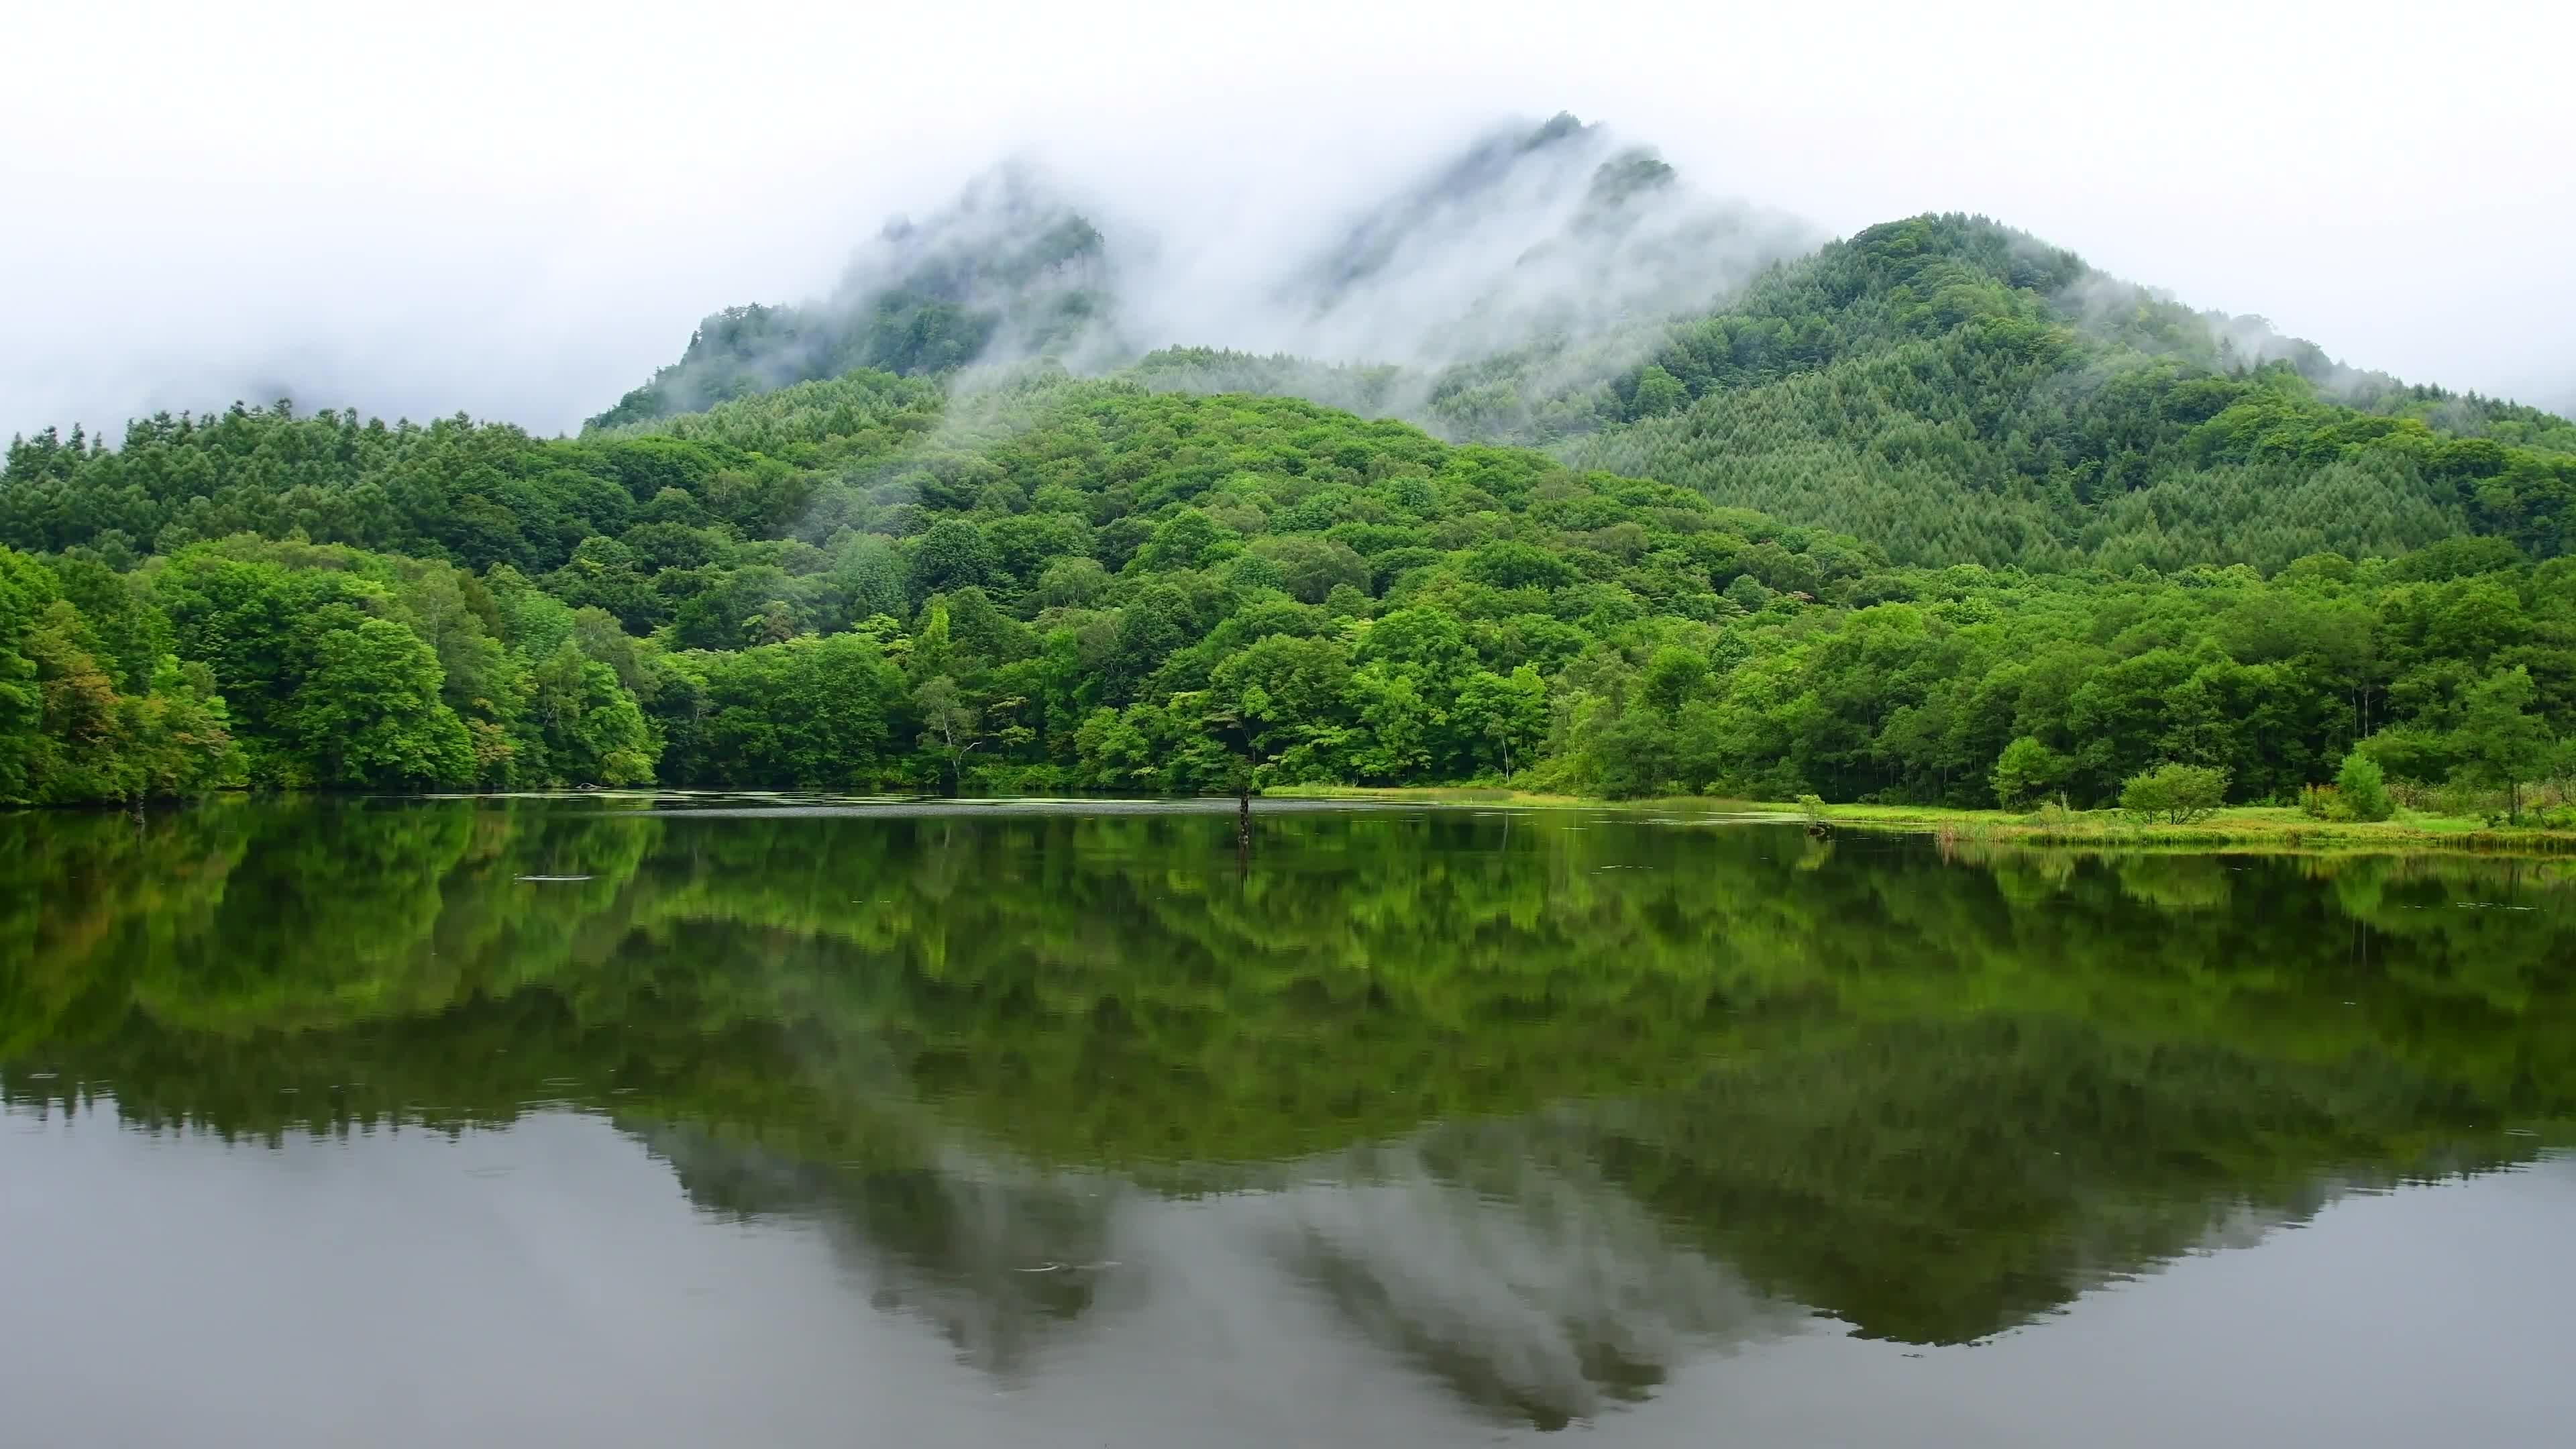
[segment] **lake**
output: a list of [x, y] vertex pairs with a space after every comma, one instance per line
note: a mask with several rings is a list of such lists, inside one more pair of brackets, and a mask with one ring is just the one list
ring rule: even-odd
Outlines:
[[0, 814], [0, 1443], [15, 1445], [1443, 1445], [1579, 1434], [1607, 1445], [2517, 1445], [2565, 1442], [2576, 1399], [2576, 868], [2510, 860], [1998, 853], [1690, 812], [1264, 805], [1239, 851], [1231, 805], [882, 805], [755, 797], [587, 796], [472, 800], [225, 800], [170, 815]]

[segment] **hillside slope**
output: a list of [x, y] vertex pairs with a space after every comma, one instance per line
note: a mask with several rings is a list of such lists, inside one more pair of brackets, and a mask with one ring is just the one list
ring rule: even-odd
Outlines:
[[876, 372], [793, 386], [631, 433], [558, 441], [454, 421], [423, 428], [263, 410], [137, 424], [121, 450], [47, 438], [13, 447], [0, 493], [7, 543], [55, 556], [0, 555], [0, 797], [46, 801], [250, 782], [375, 788], [642, 782], [847, 788], [1222, 790], [1238, 782], [1408, 784], [1491, 779], [1618, 795], [1680, 790], [1958, 803], [2109, 802], [2125, 778], [2162, 760], [2222, 769], [2235, 799], [2292, 798], [2358, 748], [2394, 778], [2520, 808], [2516, 788], [2575, 773], [2576, 559], [2533, 565], [2508, 541], [2459, 534], [2392, 560], [2320, 553], [2265, 576], [2241, 567], [2126, 576], [1895, 566], [1876, 544], [1714, 504], [1701, 492], [1272, 397], [1187, 395], [1042, 371], [974, 393]]
[[2536, 410], [2354, 372], [2252, 320], [2204, 315], [2090, 269], [2080, 259], [1983, 219], [1943, 215], [1878, 226], [1765, 276], [1721, 311], [1668, 327], [1650, 355], [1596, 383], [1552, 390], [1527, 382], [1539, 368], [1490, 366], [1483, 380], [1458, 379], [1436, 402], [1460, 431], [1479, 432], [1486, 418], [1536, 418], [1520, 431], [1584, 465], [1643, 473], [1802, 522], [1864, 533], [1904, 561], [2166, 569], [2241, 561], [2272, 570], [2315, 551], [2394, 555], [2466, 530], [2498, 535], [2541, 557], [2565, 552], [2576, 473], [2576, 425]]
[[2393, 556], [2466, 531], [2504, 537], [2537, 558], [2564, 552], [2576, 472], [2576, 425], [2542, 411], [2351, 370], [2256, 319], [2207, 314], [2093, 269], [2075, 255], [1981, 217], [1921, 215], [1817, 247], [1796, 223], [1698, 193], [1654, 154], [1563, 115], [1541, 126], [1499, 129], [1221, 295], [1162, 281], [1148, 236], [1109, 240], [1076, 205], [1024, 170], [989, 176], [929, 223], [897, 226], [857, 260], [834, 297], [801, 306], [733, 308], [706, 319], [681, 360], [591, 422], [602, 433], [862, 366], [922, 377], [1041, 359], [1180, 392], [1264, 392], [1417, 423], [1450, 440], [1539, 445], [1573, 464], [1680, 483], [1719, 503], [1870, 538], [1901, 563], [2158, 570], [2241, 562], [2273, 570], [2314, 551]]

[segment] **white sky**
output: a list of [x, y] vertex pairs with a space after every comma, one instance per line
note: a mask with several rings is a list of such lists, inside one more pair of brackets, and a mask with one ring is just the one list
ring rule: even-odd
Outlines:
[[699, 4], [456, 0], [417, 6], [4, 1], [11, 71], [0, 101], [0, 432], [294, 391], [300, 401], [422, 416], [461, 410], [565, 430], [676, 355], [696, 319], [721, 304], [814, 295], [889, 211], [934, 209], [976, 168], [1017, 151], [1176, 230], [1221, 215], [1237, 233], [1297, 235], [1404, 177], [1496, 117], [1569, 110], [1657, 146], [1701, 186], [1807, 216], [1834, 234], [1925, 209], [1983, 211], [2200, 306], [2260, 314], [2362, 368], [2576, 407], [2576, 7], [2564, 3], [1974, 4], [1301, 4]]

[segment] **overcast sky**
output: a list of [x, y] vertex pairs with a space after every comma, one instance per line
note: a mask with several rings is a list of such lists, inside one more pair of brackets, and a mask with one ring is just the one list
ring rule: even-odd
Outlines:
[[976, 168], [1018, 153], [1165, 230], [1288, 237], [1400, 180], [1498, 117], [1570, 110], [1657, 146], [1700, 185], [1805, 216], [1833, 234], [1926, 209], [1983, 211], [2200, 306], [2259, 314], [2358, 366], [2561, 406], [2576, 406], [2576, 103], [2568, 100], [2575, 7], [2560, 3], [2149, 5], [1973, 4], [1310, 4], [697, 4], [452, 0], [433, 6], [85, 2], [15, 8], [10, 79], [1, 87], [0, 432], [273, 395], [417, 416], [464, 411], [566, 430], [676, 355], [697, 318], [721, 304], [815, 295], [888, 212], [933, 210]]

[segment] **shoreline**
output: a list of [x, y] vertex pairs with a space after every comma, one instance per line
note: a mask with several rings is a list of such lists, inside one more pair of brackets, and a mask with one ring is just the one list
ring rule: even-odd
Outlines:
[[[2064, 849], [2191, 850], [2296, 854], [2377, 853], [2556, 856], [2576, 854], [2576, 832], [2488, 826], [2481, 820], [2404, 811], [2388, 822], [2333, 822], [2312, 819], [2293, 807], [2245, 806], [2224, 808], [2202, 822], [2185, 825], [2132, 823], [2115, 810], [2078, 812], [2065, 821], [2045, 822], [2015, 812], [1898, 805], [1826, 804], [1813, 817], [1828, 828], [1933, 836], [1946, 843]], [[1695, 808], [1717, 819], [1795, 823], [1811, 818], [1800, 804], [1693, 796], [1624, 800], [1527, 792], [1504, 787], [1397, 787], [1287, 786], [1262, 792], [1263, 798], [1400, 802], [1552, 809]]]

